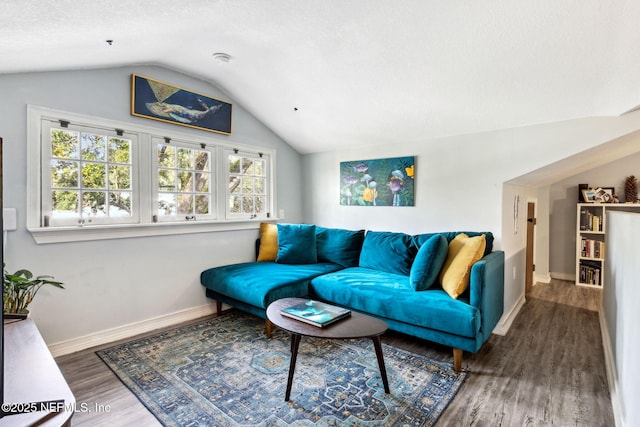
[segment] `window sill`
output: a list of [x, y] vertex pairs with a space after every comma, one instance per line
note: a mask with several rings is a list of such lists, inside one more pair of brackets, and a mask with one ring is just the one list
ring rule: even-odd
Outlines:
[[101, 240], [146, 237], [170, 235], [202, 233], [225, 231], [258, 229], [261, 222], [275, 222], [279, 218], [270, 218], [268, 219], [260, 219], [224, 221], [200, 221], [173, 223], [166, 222], [162, 223], [114, 225], [94, 225], [79, 227], [46, 227], [28, 228], [37, 244], [44, 244]]

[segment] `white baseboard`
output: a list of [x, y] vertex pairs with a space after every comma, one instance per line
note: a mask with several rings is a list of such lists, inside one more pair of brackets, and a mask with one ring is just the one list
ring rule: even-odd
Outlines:
[[552, 278], [551, 274], [547, 273], [548, 274], [534, 274], [533, 279], [534, 283], [539, 283], [550, 284]]
[[610, 337], [608, 331], [606, 319], [603, 308], [600, 306], [599, 313], [599, 317], [605, 360], [606, 372], [608, 381], [615, 424], [616, 427], [624, 427], [625, 423], [622, 409], [622, 405], [619, 390], [619, 383], [617, 373], [617, 368]]
[[504, 314], [492, 332], [493, 333], [498, 335], [505, 336], [510, 328], [517, 315], [526, 301], [524, 293], [516, 303], [511, 309], [508, 313]]
[[561, 280], [567, 281], [571, 281], [575, 282], [576, 279], [575, 274], [561, 273], [557, 272], [553, 272], [549, 274], [551, 278]]
[[56, 357], [72, 353], [96, 346], [105, 344], [155, 330], [161, 328], [170, 326], [216, 313], [215, 303], [211, 303], [204, 305], [195, 307], [165, 315], [105, 330], [88, 335], [49, 345], [48, 347], [52, 355]]

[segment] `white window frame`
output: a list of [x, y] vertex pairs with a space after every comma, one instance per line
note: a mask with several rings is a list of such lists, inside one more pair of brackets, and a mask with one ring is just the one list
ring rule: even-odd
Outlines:
[[[86, 132], [103, 135], [103, 136], [127, 139], [131, 141], [130, 153], [131, 179], [132, 188], [127, 191], [132, 193], [132, 201], [138, 202], [139, 198], [138, 183], [138, 151], [137, 134], [125, 133], [120, 134], [114, 129], [93, 127], [68, 123], [63, 125], [58, 121], [52, 121], [45, 118], [42, 122], [42, 133], [41, 138], [43, 158], [42, 162], [42, 184], [43, 192], [41, 200], [41, 224], [48, 224], [53, 227], [66, 226], [73, 226], [117, 224], [130, 224], [139, 222], [139, 208], [136, 203], [132, 203], [132, 215], [128, 217], [94, 217], [82, 215], [74, 217], [59, 219], [52, 216], [51, 199], [48, 194], [43, 194], [51, 181], [51, 170], [48, 160], [52, 158], [50, 139], [50, 133], [52, 129], [57, 129], [79, 133]], [[80, 177], [77, 189], [84, 191]], [[77, 163], [82, 164], [79, 158]], [[77, 142], [80, 146], [80, 138]], [[78, 150], [82, 151], [79, 145]]]
[[[218, 163], [216, 157], [216, 146], [204, 144], [196, 147], [192, 142], [166, 138], [152, 137], [151, 149], [152, 169], [152, 202], [153, 216], [152, 221], [157, 222], [199, 221], [203, 220], [209, 221], [218, 219], [217, 210], [218, 193], [217, 176], [216, 171], [218, 167]], [[210, 205], [208, 214], [200, 214], [194, 213], [189, 215], [177, 213], [174, 215], [162, 215], [159, 211], [158, 206], [159, 196], [158, 181], [159, 169], [164, 169], [159, 167], [157, 160], [157, 147], [161, 145], [178, 149], [183, 148], [200, 151], [205, 151], [209, 153], [209, 185]], [[171, 169], [178, 171], [182, 169], [176, 167]]]
[[[270, 154], [253, 151], [243, 151], [236, 149], [227, 148], [223, 150], [223, 158], [221, 163], [224, 163], [226, 172], [225, 181], [225, 214], [228, 219], [239, 218], [246, 218], [248, 214], [250, 218], [257, 218], [264, 219], [271, 217], [272, 207], [270, 200], [270, 193], [272, 189], [271, 184], [272, 179]], [[261, 159], [265, 162], [264, 169], [265, 182], [264, 187], [265, 205], [262, 212], [242, 213], [231, 212], [230, 199], [232, 195], [229, 191], [228, 184], [230, 181], [230, 176], [233, 175], [229, 170], [229, 166], [228, 159], [230, 155], [236, 155], [245, 158]]]
[[[89, 116], [37, 106], [27, 105], [27, 227], [38, 244], [179, 234], [251, 229], [258, 229], [260, 222], [279, 220], [273, 213], [276, 209], [275, 175], [276, 165], [276, 150], [250, 145], [236, 143], [216, 137], [180, 133], [176, 131], [166, 131], [134, 123], [117, 121]], [[45, 120], [56, 121], [63, 120], [77, 126], [102, 129], [123, 129], [126, 136], [135, 136], [137, 141], [132, 148], [132, 161], [134, 189], [137, 199], [137, 214], [131, 222], [102, 224], [90, 223], [62, 226], [45, 225], [42, 199], [49, 190], [43, 176], [51, 164], [44, 165], [42, 160], [49, 157], [43, 155], [43, 124]], [[194, 220], [177, 217], [175, 221], [161, 220], [153, 215], [157, 205], [154, 160], [156, 138], [166, 139], [199, 149], [204, 145], [211, 154], [211, 214]], [[224, 153], [229, 150], [238, 150], [245, 153], [262, 154], [266, 160], [267, 174], [267, 196], [265, 211], [259, 215], [230, 215], [227, 211], [228, 198], [227, 191], [229, 176]]]

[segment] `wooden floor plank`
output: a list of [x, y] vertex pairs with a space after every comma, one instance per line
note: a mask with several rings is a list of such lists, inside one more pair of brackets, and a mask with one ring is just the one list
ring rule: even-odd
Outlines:
[[[551, 284], [536, 284], [506, 336], [492, 335], [477, 355], [464, 353], [463, 368], [470, 373], [457, 395], [442, 415], [437, 425], [450, 426], [537, 426], [564, 425], [613, 426], [614, 422], [608, 387], [597, 311], [600, 305], [601, 290], [575, 286], [569, 282], [553, 280]], [[79, 403], [84, 402], [93, 410], [96, 405], [109, 405], [110, 412], [77, 412], [72, 419], [73, 426], [125, 425], [156, 426], [160, 424], [97, 356], [93, 348], [56, 359]], [[389, 331], [383, 338], [383, 342], [443, 361], [452, 362], [452, 349]]]

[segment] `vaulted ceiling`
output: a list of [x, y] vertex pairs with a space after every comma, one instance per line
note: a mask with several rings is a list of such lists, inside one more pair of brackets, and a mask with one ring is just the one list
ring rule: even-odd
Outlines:
[[[155, 63], [213, 83], [303, 154], [354, 146], [406, 142], [421, 142], [436, 137], [472, 133], [594, 116], [619, 115], [640, 105], [640, 2], [619, 0], [488, 0], [484, 1], [464, 0], [193, 0], [180, 2], [164, 0], [59, 0], [48, 2], [37, 0], [3, 0], [0, 16], [0, 73], [97, 68]], [[232, 57], [228, 63], [216, 61], [212, 54], [223, 51]]]

